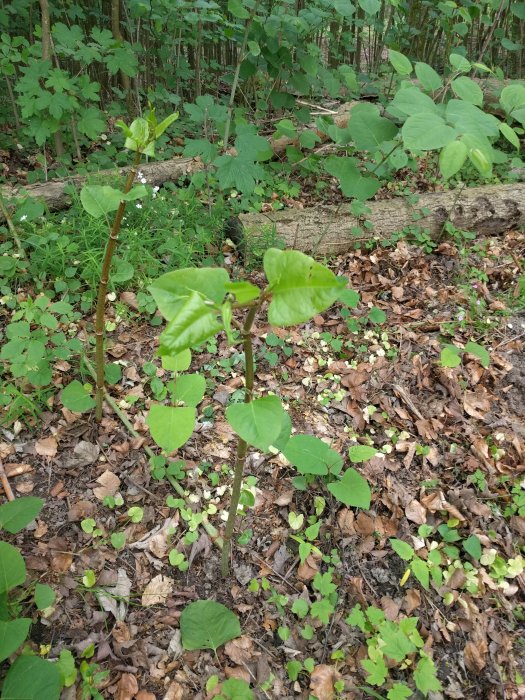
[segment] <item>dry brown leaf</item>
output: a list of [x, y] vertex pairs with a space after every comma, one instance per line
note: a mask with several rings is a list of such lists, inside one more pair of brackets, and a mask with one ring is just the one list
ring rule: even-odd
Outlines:
[[404, 599], [404, 608], [407, 614], [409, 614], [420, 606], [421, 602], [421, 595], [418, 589], [407, 589]]
[[51, 458], [55, 457], [57, 453], [57, 441], [54, 437], [50, 436], [50, 437], [39, 439], [35, 444], [35, 450], [37, 454], [44, 457]]
[[136, 694], [136, 700], [157, 700], [155, 695], [149, 691], [141, 690]]
[[245, 681], [248, 685], [250, 683], [251, 677], [248, 671], [244, 668], [239, 666], [231, 667], [226, 666], [224, 671], [226, 678], [234, 678]]
[[138, 691], [138, 683], [136, 677], [130, 673], [123, 673], [117, 685], [117, 689], [115, 695], [115, 700], [132, 700]]
[[310, 689], [319, 700], [333, 700], [334, 696], [334, 687], [333, 687], [338, 675], [334, 667], [325, 664], [321, 664], [316, 666], [312, 672], [310, 679]]
[[490, 410], [491, 404], [488, 398], [484, 393], [486, 393], [486, 389], [485, 392], [478, 391], [474, 392], [470, 391], [465, 391], [463, 398], [463, 407], [466, 413], [472, 417], [482, 420]]
[[167, 692], [164, 696], [163, 700], [183, 700], [184, 694], [184, 689], [182, 685], [180, 685], [177, 681], [173, 681], [168, 688]]
[[85, 441], [80, 441], [74, 448], [73, 452], [75, 456], [74, 462], [75, 466], [87, 466], [96, 462], [100, 453], [100, 447], [96, 444]]
[[342, 534], [346, 536], [355, 534], [354, 519], [354, 512], [347, 508], [342, 508], [339, 512], [337, 516], [338, 524], [341, 530]]
[[92, 516], [95, 512], [96, 508], [95, 504], [90, 501], [84, 500], [80, 500], [73, 504], [69, 510], [67, 516], [69, 522], [77, 522]]
[[32, 492], [34, 489], [34, 483], [31, 479], [26, 481], [15, 484], [15, 488], [17, 492], [25, 495]]
[[305, 561], [299, 565], [297, 572], [297, 577], [301, 580], [305, 582], [312, 580], [318, 571], [319, 569], [319, 563], [313, 555], [309, 555]]
[[253, 640], [246, 636], [242, 636], [227, 643], [224, 648], [226, 655], [237, 665], [247, 664], [251, 662], [256, 654], [253, 651]]
[[172, 578], [159, 574], [149, 582], [144, 590], [142, 597], [142, 605], [145, 607], [160, 603], [165, 603], [167, 598], [172, 593], [174, 581]]
[[482, 639], [477, 639], [476, 642], [470, 641], [466, 643], [464, 650], [464, 659], [466, 667], [473, 673], [479, 673], [486, 665], [487, 643]]
[[408, 520], [420, 525], [424, 524], [426, 521], [426, 515], [427, 511], [421, 503], [414, 499], [406, 506], [405, 510], [405, 514]]
[[113, 472], [106, 470], [96, 481], [102, 486], [94, 488], [94, 494], [99, 500], [103, 500], [107, 496], [114, 496], [118, 491], [120, 484], [120, 480]]
[[381, 599], [381, 607], [387, 619], [394, 622], [397, 618], [400, 610], [400, 605], [391, 598], [387, 596], [383, 596]]

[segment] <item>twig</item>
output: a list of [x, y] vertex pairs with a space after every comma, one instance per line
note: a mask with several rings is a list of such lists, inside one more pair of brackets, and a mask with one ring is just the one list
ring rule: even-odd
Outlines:
[[7, 208], [4, 202], [1, 192], [0, 193], [0, 211], [4, 217], [7, 224], [9, 230], [12, 236], [20, 256], [25, 259], [27, 257], [25, 251], [23, 247], [16, 228], [14, 224]]
[[506, 339], [502, 341], [493, 348], [494, 351], [500, 347], [515, 341], [525, 336], [525, 332], [511, 338]]
[[12, 490], [7, 477], [2, 461], [0, 459], [0, 481], [2, 485], [6, 495], [8, 501], [15, 501], [15, 496]]

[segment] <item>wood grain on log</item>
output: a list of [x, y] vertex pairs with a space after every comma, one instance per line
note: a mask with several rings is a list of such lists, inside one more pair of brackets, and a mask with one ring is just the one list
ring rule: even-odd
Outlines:
[[[351, 214], [350, 205], [325, 205], [304, 209], [288, 209], [275, 212], [256, 214], [242, 214], [240, 218], [248, 235], [259, 236], [263, 229], [275, 228], [277, 236], [284, 240], [287, 248], [322, 254], [342, 253], [351, 249], [356, 241], [378, 237], [385, 238], [413, 224], [426, 229], [434, 236], [440, 233], [444, 224], [448, 219], [456, 228], [486, 235], [502, 233], [513, 228], [525, 225], [525, 184], [518, 183], [504, 185], [467, 188], [460, 192], [456, 190], [422, 194], [416, 206], [411, 206], [405, 198], [397, 197], [389, 200], [373, 201], [366, 203], [371, 211], [365, 218], [373, 223], [373, 229], [362, 228], [362, 222]], [[415, 221], [413, 214], [427, 208], [429, 214]], [[360, 227], [360, 233], [357, 237], [351, 230]]]

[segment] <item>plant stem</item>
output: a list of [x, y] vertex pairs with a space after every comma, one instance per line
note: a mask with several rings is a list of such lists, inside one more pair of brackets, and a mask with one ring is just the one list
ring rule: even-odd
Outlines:
[[[126, 204], [125, 200], [121, 200], [111, 229], [104, 256], [100, 281], [98, 290], [95, 325], [96, 353], [96, 420], [101, 421], [104, 396], [104, 373], [105, 303], [111, 263], [116, 246]], [[128, 174], [124, 189], [124, 195], [129, 192], [135, 179], [141, 158], [141, 153], [137, 151], [133, 165]]]
[[[227, 577], [229, 573], [229, 563], [232, 538], [240, 496], [244, 467], [248, 446], [245, 440], [239, 437], [237, 447], [230, 507], [223, 537], [223, 545], [221, 561], [221, 572], [223, 577]], [[249, 310], [242, 330], [245, 359], [245, 403], [251, 403], [253, 396], [254, 374], [254, 363], [251, 330], [255, 317], [261, 305], [257, 305]]]
[[8, 228], [12, 236], [21, 258], [27, 258], [25, 251], [23, 247], [16, 228], [13, 222], [7, 207], [0, 192], [0, 211], [4, 217]]

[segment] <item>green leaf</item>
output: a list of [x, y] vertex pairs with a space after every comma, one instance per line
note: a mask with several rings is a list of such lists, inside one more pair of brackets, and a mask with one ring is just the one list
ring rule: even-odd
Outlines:
[[36, 497], [26, 496], [0, 505], [0, 528], [1, 528], [12, 534], [16, 534], [33, 521], [40, 512], [44, 504], [43, 500]]
[[211, 308], [202, 296], [197, 292], [191, 292], [189, 296], [183, 299], [183, 303], [178, 312], [172, 319], [160, 337], [160, 355], [178, 354], [187, 349], [195, 346], [222, 330], [223, 325], [217, 316], [217, 311]]
[[354, 142], [355, 147], [359, 150], [370, 151], [376, 151], [383, 142], [391, 140], [396, 136], [398, 130], [394, 123], [388, 119], [380, 116], [378, 106], [368, 103], [357, 104], [353, 107], [350, 120], [348, 126], [349, 133]]
[[81, 113], [81, 117], [77, 122], [77, 128], [79, 132], [86, 135], [91, 140], [96, 140], [105, 129], [106, 127], [106, 123], [103, 117], [103, 113], [96, 107], [86, 107]]
[[343, 461], [341, 455], [331, 448], [324, 442], [320, 439], [311, 435], [297, 435], [291, 437], [287, 443], [283, 453], [287, 460], [297, 467], [298, 471], [303, 474], [307, 474], [326, 475], [335, 468], [336, 471], [342, 468]]
[[61, 688], [61, 680], [60, 673], [56, 665], [39, 657], [22, 655], [18, 657], [7, 673], [2, 689], [1, 700], [59, 700]]
[[395, 552], [405, 561], [409, 561], [413, 558], [415, 553], [413, 548], [407, 543], [401, 540], [394, 538], [390, 538], [390, 542]]
[[403, 54], [394, 50], [390, 49], [388, 53], [389, 58], [390, 62], [398, 74], [407, 76], [411, 74], [413, 69], [412, 65], [409, 59]]
[[405, 147], [411, 150], [434, 150], [445, 146], [456, 138], [457, 133], [455, 129], [447, 125], [443, 119], [435, 114], [426, 113], [424, 114], [416, 114], [407, 118], [401, 130]]
[[225, 285], [226, 290], [234, 295], [238, 303], [244, 304], [257, 298], [260, 296], [260, 289], [256, 286], [249, 282], [243, 280], [241, 281], [231, 282]]
[[381, 0], [358, 0], [360, 6], [366, 14], [372, 16], [378, 13], [381, 7]]
[[442, 87], [442, 80], [439, 75], [431, 66], [426, 63], [420, 62], [415, 63], [415, 71], [417, 77], [424, 89], [430, 92], [434, 92], [438, 90]]
[[158, 278], [150, 285], [149, 289], [161, 313], [170, 322], [179, 311], [192, 291], [198, 292], [204, 297], [219, 305], [223, 303], [226, 292], [226, 286], [230, 281], [227, 271], [223, 268], [185, 268], [167, 273]]
[[244, 193], [252, 193], [256, 185], [256, 181], [264, 179], [265, 173], [261, 166], [253, 161], [242, 156], [236, 156], [225, 154], [215, 159], [213, 163], [217, 169], [217, 181], [222, 191], [233, 187]]
[[361, 661], [363, 668], [367, 671], [368, 675], [365, 681], [373, 685], [382, 686], [388, 676], [388, 669], [384, 661], [383, 657], [379, 657], [375, 660], [367, 659]]
[[417, 648], [404, 632], [400, 629], [399, 625], [387, 620], [381, 625], [380, 632], [380, 637], [382, 641], [381, 651], [389, 658], [397, 662], [401, 662], [410, 654], [416, 651]]
[[53, 605], [54, 601], [55, 603], [56, 596], [55, 592], [49, 585], [37, 583], [35, 587], [35, 595], [34, 593], [35, 604], [38, 610], [43, 610]]
[[368, 460], [372, 458], [377, 454], [377, 450], [373, 447], [364, 445], [354, 445], [350, 447], [348, 452], [350, 460], [354, 464], [363, 462]]
[[56, 666], [60, 673], [62, 685], [67, 688], [72, 686], [75, 682], [77, 677], [77, 671], [73, 654], [68, 649], [63, 649], [60, 653], [58, 661], [56, 662]]
[[467, 135], [472, 139], [481, 137], [496, 138], [499, 136], [499, 120], [492, 115], [485, 112], [475, 105], [469, 103], [462, 100], [452, 99], [447, 103], [445, 111], [446, 120], [455, 127], [460, 134]]
[[203, 399], [206, 388], [206, 381], [203, 375], [199, 374], [190, 374], [178, 377], [175, 382], [175, 389], [173, 393], [173, 400], [182, 402], [191, 407], [196, 407]]
[[429, 569], [427, 563], [420, 558], [416, 556], [412, 561], [410, 565], [413, 573], [416, 578], [426, 590], [429, 590]]
[[520, 142], [518, 137], [514, 129], [507, 124], [503, 122], [499, 124], [499, 128], [504, 137], [518, 150], [520, 149]]
[[186, 371], [191, 366], [191, 351], [187, 349], [176, 355], [168, 356], [162, 356], [161, 360], [162, 366], [165, 370], [180, 372]]
[[411, 689], [403, 683], [396, 682], [388, 691], [387, 696], [387, 700], [405, 700], [408, 698], [412, 697], [413, 693], [412, 689]]
[[96, 218], [101, 217], [117, 209], [123, 197], [123, 193], [119, 190], [110, 186], [86, 185], [81, 189], [80, 198], [83, 207], [87, 213]]
[[199, 600], [189, 604], [182, 612], [179, 623], [183, 647], [187, 650], [208, 649], [215, 651], [223, 644], [241, 635], [240, 623], [236, 615], [223, 605], [211, 600]]
[[228, 11], [236, 18], [244, 20], [249, 18], [250, 14], [248, 10], [243, 7], [241, 0], [228, 0]]
[[71, 411], [78, 413], [82, 413], [91, 410], [96, 405], [95, 401], [83, 385], [77, 380], [73, 380], [70, 384], [65, 387], [61, 394], [61, 399], [64, 406]]
[[479, 539], [476, 535], [470, 535], [462, 544], [465, 551], [476, 560], [480, 559], [482, 554], [482, 550], [481, 543]]
[[153, 404], [149, 411], [146, 421], [152, 436], [158, 446], [169, 453], [173, 452], [186, 443], [193, 433], [196, 417], [196, 410], [192, 407], [174, 407], [157, 404]]
[[483, 367], [487, 368], [490, 364], [490, 355], [488, 351], [482, 346], [476, 343], [472, 342], [468, 342], [465, 346], [464, 351], [472, 355], [473, 355], [479, 359]]
[[451, 85], [452, 89], [457, 96], [465, 101], [475, 105], [481, 106], [483, 102], [483, 92], [477, 83], [465, 76], [461, 76], [452, 81]]
[[456, 140], [446, 145], [441, 151], [439, 157], [439, 165], [442, 176], [446, 179], [450, 178], [460, 170], [464, 163], [467, 157], [468, 149], [462, 141]]
[[251, 690], [249, 685], [245, 680], [234, 678], [230, 678], [222, 683], [220, 695], [216, 696], [217, 700], [254, 700], [255, 696]]
[[345, 288], [340, 291], [338, 296], [338, 300], [344, 304], [349, 308], [355, 308], [358, 306], [360, 299], [360, 295], [353, 290]]
[[295, 251], [285, 251], [271, 248], [264, 254], [264, 269], [271, 288], [272, 296], [268, 314], [269, 322], [276, 326], [287, 326], [294, 325], [304, 322], [331, 306], [339, 296], [341, 289], [346, 283], [346, 279], [339, 279], [328, 269], [305, 254]]
[[370, 488], [365, 478], [358, 473], [355, 469], [349, 467], [345, 472], [340, 480], [328, 484], [328, 490], [341, 502], [348, 506], [365, 509], [370, 508], [371, 496]]
[[386, 320], [386, 314], [383, 310], [373, 306], [368, 315], [369, 320], [373, 323], [377, 325], [383, 324]]
[[226, 418], [235, 432], [250, 445], [266, 453], [279, 437], [282, 427], [284, 410], [278, 396], [267, 396], [247, 403], [232, 404], [226, 410]]
[[465, 73], [471, 71], [471, 65], [469, 61], [460, 54], [452, 53], [449, 57], [450, 63], [455, 70], [459, 72]]
[[124, 548], [126, 541], [126, 532], [115, 532], [110, 535], [110, 540], [113, 547], [118, 550]]
[[504, 87], [500, 96], [500, 103], [505, 111], [510, 115], [516, 110], [525, 106], [525, 86], [521, 84], [514, 84]]
[[0, 541], [0, 595], [4, 594], [25, 581], [27, 573], [24, 560], [18, 549], [6, 542]]
[[374, 196], [381, 186], [381, 182], [376, 177], [363, 175], [358, 167], [358, 162], [355, 158], [331, 156], [325, 161], [324, 166], [327, 172], [337, 178], [342, 191], [345, 196], [362, 200], [368, 199]]
[[423, 114], [438, 115], [438, 108], [430, 96], [427, 95], [415, 86], [401, 88], [396, 94], [388, 110], [394, 114], [398, 112], [404, 115], [410, 116], [418, 114], [419, 115]]
[[158, 139], [164, 132], [174, 121], [178, 119], [179, 115], [179, 112], [174, 112], [156, 125], [155, 130], [155, 139]]
[[105, 379], [108, 384], [113, 385], [117, 383], [121, 380], [122, 376], [122, 369], [120, 365], [116, 363], [110, 363], [105, 365], [104, 372]]
[[442, 687], [440, 682], [437, 677], [434, 663], [427, 655], [420, 651], [421, 657], [414, 671], [414, 680], [417, 688], [423, 695], [427, 696], [429, 692], [438, 692]]
[[267, 139], [258, 134], [254, 125], [248, 124], [239, 124], [237, 127], [237, 133], [235, 141], [235, 149], [241, 156], [244, 161], [262, 161], [270, 159], [274, 155]]
[[19, 618], [9, 621], [0, 621], [0, 662], [2, 662], [15, 652], [28, 636], [31, 620], [30, 618]]
[[457, 347], [448, 345], [442, 349], [440, 356], [440, 362], [443, 367], [453, 368], [458, 366], [461, 362], [460, 351]]

